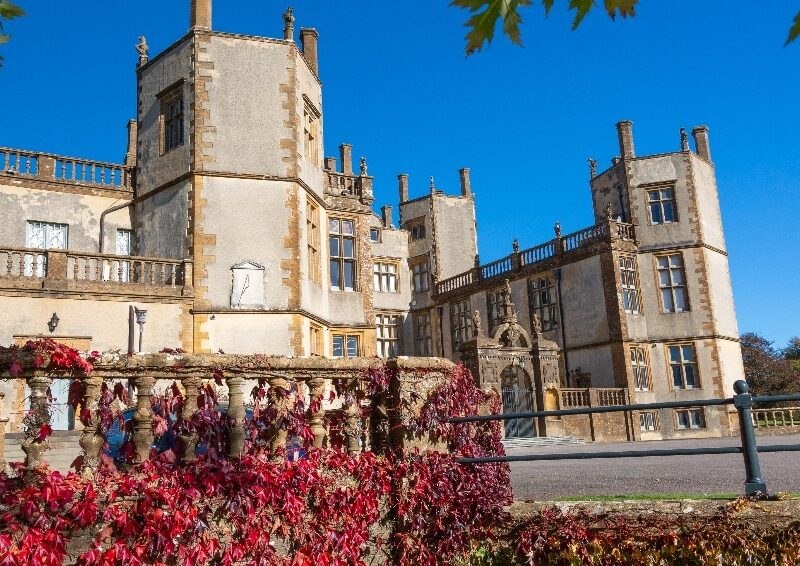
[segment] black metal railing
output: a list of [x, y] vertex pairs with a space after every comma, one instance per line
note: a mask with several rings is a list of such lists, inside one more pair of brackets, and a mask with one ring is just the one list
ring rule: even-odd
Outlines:
[[493, 456], [457, 459], [458, 463], [468, 464], [502, 462], [541, 461], [648, 457], [743, 453], [746, 476], [745, 485], [745, 495], [767, 495], [766, 484], [761, 472], [758, 453], [785, 452], [793, 452], [800, 451], [800, 445], [780, 445], [758, 446], [755, 439], [755, 428], [753, 423], [752, 408], [755, 403], [776, 403], [788, 401], [800, 401], [800, 394], [765, 396], [752, 396], [749, 392], [749, 386], [745, 381], [740, 380], [734, 383], [735, 394], [732, 398], [696, 400], [688, 402], [667, 402], [567, 409], [544, 411], [534, 411], [451, 418], [448, 423], [461, 423], [559, 416], [638, 411], [671, 408], [691, 408], [732, 405], [737, 409], [741, 442], [741, 447], [718, 447], [624, 451], [610, 451], [579, 453], [575, 452], [563, 454], [538, 454], [507, 456]]

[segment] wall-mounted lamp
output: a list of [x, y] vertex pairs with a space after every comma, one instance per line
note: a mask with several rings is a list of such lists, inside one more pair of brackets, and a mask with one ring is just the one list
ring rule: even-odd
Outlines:
[[147, 310], [134, 307], [135, 320], [139, 327], [139, 335], [138, 350], [140, 354], [142, 351], [143, 327], [146, 321], [147, 317]]
[[54, 312], [51, 317], [47, 324], [49, 329], [50, 333], [53, 333], [56, 329], [60, 321], [60, 320], [55, 312]]

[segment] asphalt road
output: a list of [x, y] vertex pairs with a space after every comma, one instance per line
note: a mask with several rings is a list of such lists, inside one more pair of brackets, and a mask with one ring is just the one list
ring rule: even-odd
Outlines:
[[[515, 500], [540, 500], [585, 496], [647, 494], [685, 494], [742, 493], [745, 476], [743, 456], [739, 454], [648, 457], [607, 459], [518, 462], [511, 463], [511, 477]], [[728, 446], [740, 446], [739, 437], [697, 440], [659, 441], [628, 443], [586, 443], [588, 444], [508, 449], [507, 455], [587, 452]], [[800, 452], [759, 453], [761, 470], [769, 492], [800, 492]], [[778, 444], [800, 445], [800, 435], [757, 437], [758, 445]]]

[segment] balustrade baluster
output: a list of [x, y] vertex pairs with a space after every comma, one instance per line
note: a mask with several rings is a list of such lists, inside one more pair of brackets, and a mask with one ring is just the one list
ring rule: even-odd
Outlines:
[[232, 420], [231, 427], [228, 432], [228, 456], [232, 458], [240, 458], [243, 453], [245, 435], [244, 426], [246, 415], [244, 405], [244, 385], [245, 381], [244, 377], [235, 376], [226, 378], [229, 390], [229, 398], [228, 415]]
[[327, 435], [327, 431], [324, 422], [325, 410], [322, 405], [324, 390], [325, 380], [321, 378], [311, 378], [308, 382], [310, 398], [311, 402], [319, 401], [317, 410], [312, 412], [309, 421], [310, 428], [314, 434], [314, 448], [322, 448], [324, 444]]
[[199, 377], [192, 376], [181, 380], [185, 390], [184, 403], [181, 414], [181, 418], [184, 423], [181, 428], [182, 432], [178, 435], [177, 440], [180, 458], [184, 462], [190, 462], [196, 460], [196, 449], [199, 439], [198, 435], [191, 423], [193, 417], [198, 409], [197, 400], [202, 381]]
[[134, 429], [133, 438], [136, 450], [136, 463], [140, 463], [146, 461], [149, 457], [150, 452], [154, 439], [152, 428], [152, 419], [153, 421], [151, 401], [152, 390], [156, 380], [152, 377], [146, 376], [140, 376], [135, 379], [135, 384], [137, 392], [136, 411], [133, 417]]
[[79, 443], [83, 451], [83, 463], [81, 469], [81, 473], [84, 478], [91, 480], [94, 476], [94, 471], [98, 468], [100, 460], [100, 453], [105, 443], [105, 439], [101, 429], [100, 417], [97, 413], [99, 397], [103, 381], [101, 377], [91, 376], [84, 379], [85, 391], [82, 406], [89, 411], [91, 422], [85, 425]]
[[156, 271], [158, 265], [160, 265], [156, 262], [151, 262], [150, 265], [150, 275], [149, 282], [150, 280], [150, 285], [154, 286], [156, 283]]
[[278, 376], [274, 376], [269, 379], [269, 389], [267, 393], [268, 410], [275, 415], [275, 419], [268, 431], [270, 442], [270, 449], [276, 460], [283, 459], [284, 455], [287, 435], [285, 430], [282, 425], [288, 402], [288, 381], [282, 377]]
[[[360, 407], [355, 393], [353, 390], [351, 400], [344, 406], [344, 415], [345, 419], [344, 426], [344, 434], [346, 447], [350, 455], [353, 456], [360, 454], [361, 450], [361, 435], [362, 437]], [[316, 434], [315, 436], [315, 445], [316, 443]]]
[[47, 439], [39, 440], [39, 432], [43, 426], [50, 424], [49, 397], [48, 391], [53, 380], [43, 375], [34, 375], [26, 379], [30, 392], [30, 410], [26, 419], [30, 422], [26, 426], [26, 434], [22, 444], [22, 450], [26, 453], [25, 468], [29, 470], [41, 468], [43, 455], [48, 448]]
[[80, 258], [76, 256], [75, 255], [72, 259], [73, 263], [72, 269], [73, 275], [73, 280], [77, 281], [79, 278], [79, 272]]
[[123, 282], [124, 280], [124, 263], [120, 260], [116, 260], [117, 270], [117, 282]]
[[10, 252], [7, 252], [6, 263], [6, 275], [11, 277], [12, 273], [13, 263], [14, 253]]

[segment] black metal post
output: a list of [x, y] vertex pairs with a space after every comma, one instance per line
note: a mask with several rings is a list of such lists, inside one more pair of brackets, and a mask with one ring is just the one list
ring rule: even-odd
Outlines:
[[745, 380], [739, 380], [734, 383], [734, 404], [738, 412], [740, 432], [746, 472], [745, 491], [746, 495], [767, 495], [766, 482], [762, 479], [752, 419], [752, 413], [753, 399], [749, 392], [749, 387]]

